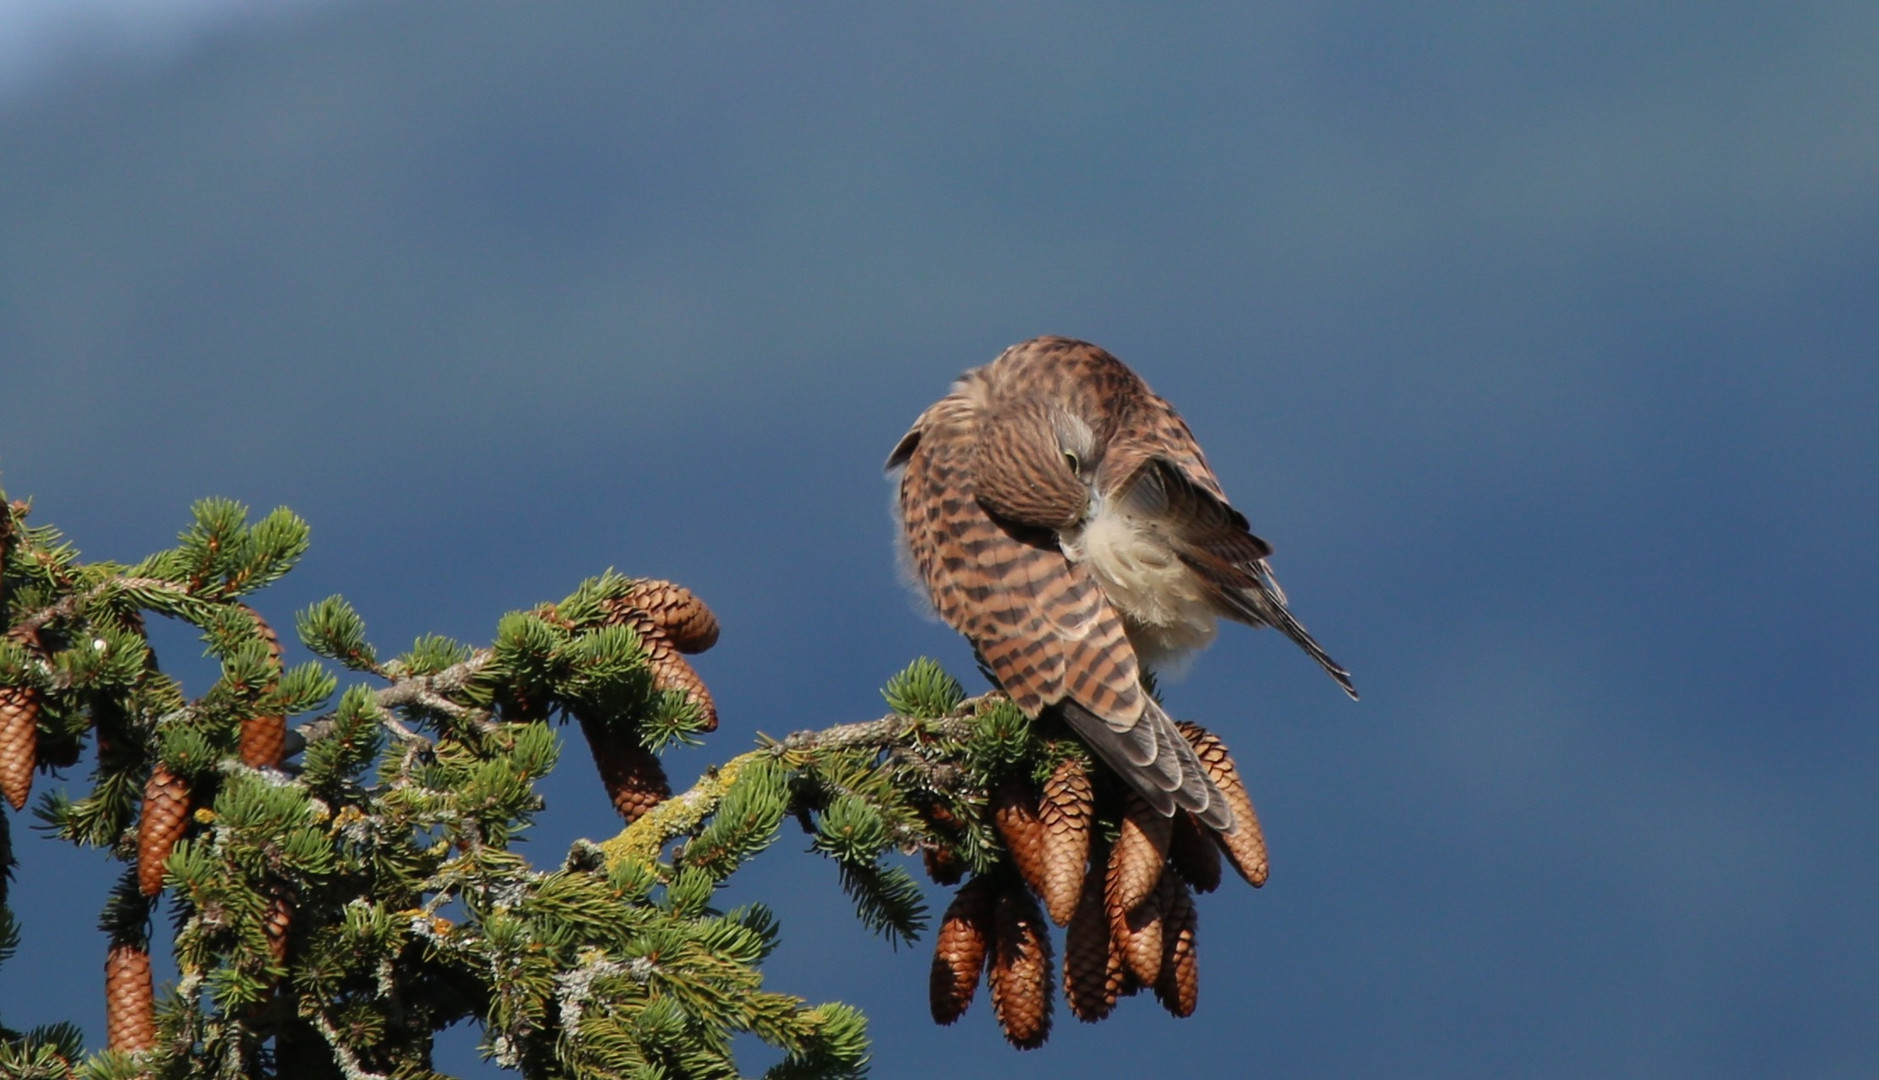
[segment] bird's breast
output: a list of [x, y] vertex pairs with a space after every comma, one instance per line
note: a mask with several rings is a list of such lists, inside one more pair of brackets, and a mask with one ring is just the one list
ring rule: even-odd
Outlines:
[[1123, 617], [1130, 640], [1141, 662], [1154, 669], [1178, 668], [1187, 655], [1211, 642], [1216, 634], [1216, 616], [1203, 581], [1177, 556], [1158, 522], [1101, 503], [1081, 526], [1060, 535], [1066, 556], [1090, 568], [1111, 603]]

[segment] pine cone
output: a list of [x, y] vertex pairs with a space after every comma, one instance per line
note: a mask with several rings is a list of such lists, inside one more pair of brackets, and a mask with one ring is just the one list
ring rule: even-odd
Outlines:
[[1076, 911], [1085, 876], [1085, 865], [1088, 858], [1093, 795], [1091, 785], [1083, 763], [1074, 757], [1060, 762], [1044, 785], [1038, 813], [1044, 831], [1042, 884], [1034, 882], [1053, 921], [1060, 926], [1066, 925]]
[[1046, 869], [1044, 859], [1045, 832], [1039, 818], [1036, 794], [1027, 780], [1014, 777], [1003, 782], [992, 793], [990, 804], [993, 819], [1015, 866], [1031, 888], [1041, 893], [1045, 887]]
[[1129, 995], [1141, 986], [1154, 984], [1159, 976], [1163, 950], [1163, 928], [1161, 908], [1156, 895], [1152, 894], [1139, 905], [1125, 913], [1109, 905], [1107, 912], [1111, 935], [1128, 978], [1121, 992]]
[[1221, 857], [1220, 850], [1211, 839], [1211, 830], [1202, 824], [1190, 812], [1180, 811], [1175, 815], [1169, 851], [1170, 860], [1197, 893], [1209, 893], [1217, 889], [1222, 879]]
[[[255, 768], [279, 766], [283, 760], [286, 737], [286, 718], [282, 716], [255, 716], [243, 721], [239, 738], [239, 756], [243, 764]], [[284, 651], [277, 635], [271, 626], [254, 608], [243, 605], [243, 609], [254, 621], [258, 631], [268, 646], [277, 678], [284, 669]], [[271, 691], [278, 686], [277, 680], [267, 688]]]
[[988, 977], [994, 1011], [1008, 1041], [1021, 1050], [1040, 1047], [1049, 1037], [1053, 1001], [1051, 948], [1044, 916], [1026, 888], [1011, 886], [1001, 891], [996, 902], [996, 939], [993, 945], [993, 958]]
[[0, 793], [15, 810], [22, 810], [30, 795], [36, 761], [37, 721], [40, 705], [40, 692], [34, 687], [0, 687]]
[[293, 918], [293, 910], [287, 886], [280, 881], [271, 881], [267, 889], [269, 900], [263, 919], [263, 930], [267, 940], [271, 958], [276, 965], [285, 966], [288, 948], [288, 938]]
[[616, 810], [629, 825], [671, 795], [671, 790], [659, 759], [632, 740], [631, 735], [611, 732], [598, 722], [582, 717], [580, 722], [601, 779]]
[[1123, 980], [1124, 971], [1120, 952], [1112, 947], [1109, 922], [1104, 905], [1104, 886], [1102, 878], [1094, 874], [1086, 874], [1078, 903], [1065, 935], [1063, 989], [1067, 1005], [1078, 1020], [1095, 1023], [1108, 1016], [1114, 1009]]
[[701, 714], [703, 731], [715, 731], [719, 722], [715, 705], [703, 680], [679, 653], [697, 653], [709, 649], [718, 639], [718, 623], [707, 607], [689, 590], [670, 582], [648, 580], [636, 584], [624, 597], [608, 606], [608, 624], [631, 626], [640, 638], [656, 689], [684, 693]]
[[691, 654], [710, 650], [718, 640], [720, 628], [715, 616], [703, 602], [687, 588], [671, 582], [658, 580], [642, 580], [635, 584], [620, 602], [621, 606], [644, 613], [671, 641], [680, 652]]
[[934, 1020], [940, 1025], [950, 1025], [965, 1013], [973, 998], [994, 939], [996, 898], [990, 878], [978, 875], [959, 890], [946, 911], [936, 938], [929, 985], [930, 1007]]
[[1171, 818], [1163, 816], [1132, 790], [1124, 794], [1122, 819], [1117, 840], [1111, 850], [1108, 864], [1106, 901], [1111, 912], [1125, 914], [1132, 911], [1152, 894], [1166, 864], [1173, 825]]
[[146, 785], [138, 832], [138, 876], [141, 893], [148, 896], [155, 896], [163, 887], [163, 864], [186, 827], [189, 804], [188, 784], [159, 762], [153, 769]]
[[107, 1013], [107, 1037], [109, 1050], [135, 1053], [153, 1048], [156, 1041], [154, 1014], [154, 992], [149, 954], [145, 949], [132, 944], [116, 943], [109, 949], [105, 966], [105, 986]]
[[1252, 802], [1225, 744], [1216, 736], [1196, 724], [1185, 722], [1177, 725], [1193, 747], [1213, 783], [1226, 797], [1235, 817], [1235, 830], [1230, 833], [1214, 832], [1214, 838], [1241, 875], [1255, 887], [1263, 886], [1268, 875], [1267, 849]]
[[1165, 875], [1157, 894], [1157, 903], [1162, 911], [1162, 958], [1154, 989], [1156, 997], [1171, 1014], [1177, 1017], [1186, 1017], [1194, 1013], [1198, 1000], [1197, 933], [1197, 911], [1186, 886], [1173, 874]]
[[965, 864], [954, 849], [949, 846], [924, 846], [922, 853], [925, 869], [930, 879], [936, 884], [943, 886], [951, 886], [957, 884], [963, 876]]

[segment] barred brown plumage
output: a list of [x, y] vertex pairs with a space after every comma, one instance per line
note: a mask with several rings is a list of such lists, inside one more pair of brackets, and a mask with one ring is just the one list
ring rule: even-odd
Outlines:
[[1043, 828], [1043, 879], [1039, 892], [1052, 919], [1059, 926], [1067, 925], [1077, 908], [1079, 896], [1082, 892], [1090, 841], [1090, 825], [1093, 813], [1093, 793], [1087, 772], [1081, 760], [1070, 756], [1059, 763], [1044, 784], [1039, 804], [1039, 818]]
[[162, 891], [164, 863], [186, 826], [189, 807], [189, 786], [160, 762], [154, 766], [146, 784], [138, 829], [138, 856], [137, 871], [140, 890], [144, 895], [153, 896]]
[[1241, 875], [1256, 888], [1265, 884], [1269, 872], [1267, 849], [1252, 802], [1226, 745], [1218, 737], [1197, 724], [1183, 723], [1178, 726], [1182, 734], [1194, 748], [1199, 759], [1216, 786], [1227, 798], [1240, 825], [1230, 833], [1214, 832], [1214, 839]]
[[108, 1049], [128, 1053], [148, 1050], [155, 1045], [154, 996], [150, 958], [146, 948], [130, 943], [116, 942], [109, 948], [105, 965], [105, 988]]
[[996, 928], [988, 979], [994, 1011], [1007, 1040], [1020, 1049], [1031, 1049], [1042, 1045], [1048, 1039], [1052, 1018], [1052, 957], [1047, 928], [1042, 914], [1028, 890], [1013, 883], [999, 892], [995, 912]]
[[930, 1009], [936, 1022], [945, 1026], [955, 1022], [968, 1008], [974, 996], [994, 938], [996, 894], [993, 879], [977, 875], [958, 891], [946, 911], [936, 936], [929, 986]]
[[965, 373], [946, 396], [923, 412], [888, 456], [887, 469], [900, 469], [898, 502], [908, 558], [941, 618], [967, 637], [1003, 690], [1029, 718], [1051, 710], [1161, 815], [1185, 809], [1216, 830], [1232, 829], [1232, 811], [1166, 713], [1141, 686], [1143, 671], [1211, 642], [1218, 618], [1277, 627], [1305, 650], [1354, 697], [1350, 679], [1293, 617], [1266, 561], [1271, 549], [1230, 504], [1180, 415], [1119, 360], [1094, 344], [1060, 337], [1040, 337], [1008, 348], [993, 362]]

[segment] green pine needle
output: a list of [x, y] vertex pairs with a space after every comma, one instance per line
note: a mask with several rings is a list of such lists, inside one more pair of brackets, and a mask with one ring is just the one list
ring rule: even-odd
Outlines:
[[908, 668], [892, 677], [882, 692], [890, 708], [897, 714], [918, 719], [934, 719], [948, 715], [965, 697], [963, 687], [935, 661], [922, 656], [915, 660]]

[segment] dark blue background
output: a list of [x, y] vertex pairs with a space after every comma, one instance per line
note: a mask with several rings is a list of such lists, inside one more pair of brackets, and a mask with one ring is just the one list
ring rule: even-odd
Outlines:
[[[80, 63], [0, 107], [0, 480], [94, 557], [130, 559], [168, 543], [200, 495], [293, 506], [315, 526], [305, 566], [260, 601], [276, 619], [336, 590], [355, 600], [383, 649], [433, 630], [481, 642], [503, 611], [558, 597], [604, 567], [685, 581], [713, 603], [727, 630], [701, 665], [726, 717], [713, 743], [673, 764], [680, 778], [768, 733], [876, 716], [880, 682], [921, 652], [970, 674], [967, 649], [917, 610], [896, 576], [881, 459], [955, 373], [1039, 332], [1084, 336], [1115, 350], [1184, 411], [1309, 625], [1366, 692], [1355, 706], [1278, 635], [1230, 628], [1168, 702], [1227, 734], [1248, 773], [1275, 853], [1272, 883], [1203, 899], [1201, 1010], [1181, 1023], [1140, 999], [1097, 1028], [1066, 1021], [1040, 1053], [1006, 1049], [982, 1000], [956, 1030], [927, 1021], [925, 948], [895, 952], [857, 927], [827, 865], [791, 836], [737, 879], [736, 899], [768, 898], [786, 923], [768, 985], [869, 1012], [881, 1077], [1168, 1075], [1826, 1077], [1879, 1073], [1879, 803], [1872, 662], [1879, 534], [1879, 8], [1857, 2], [1387, 5], [1338, 1], [1205, 11], [1052, 4], [663, 11], [635, 5], [331, 4], [224, 28], [158, 64]], [[16, 816], [25, 948], [0, 974], [0, 1017], [15, 1026], [75, 1017], [100, 1041], [104, 858], [37, 840]], [[532, 854], [543, 863], [614, 823], [578, 748], [553, 779]], [[168, 627], [159, 648], [202, 688], [192, 640]], [[488, 1072], [458, 1032], [445, 1067]]]

